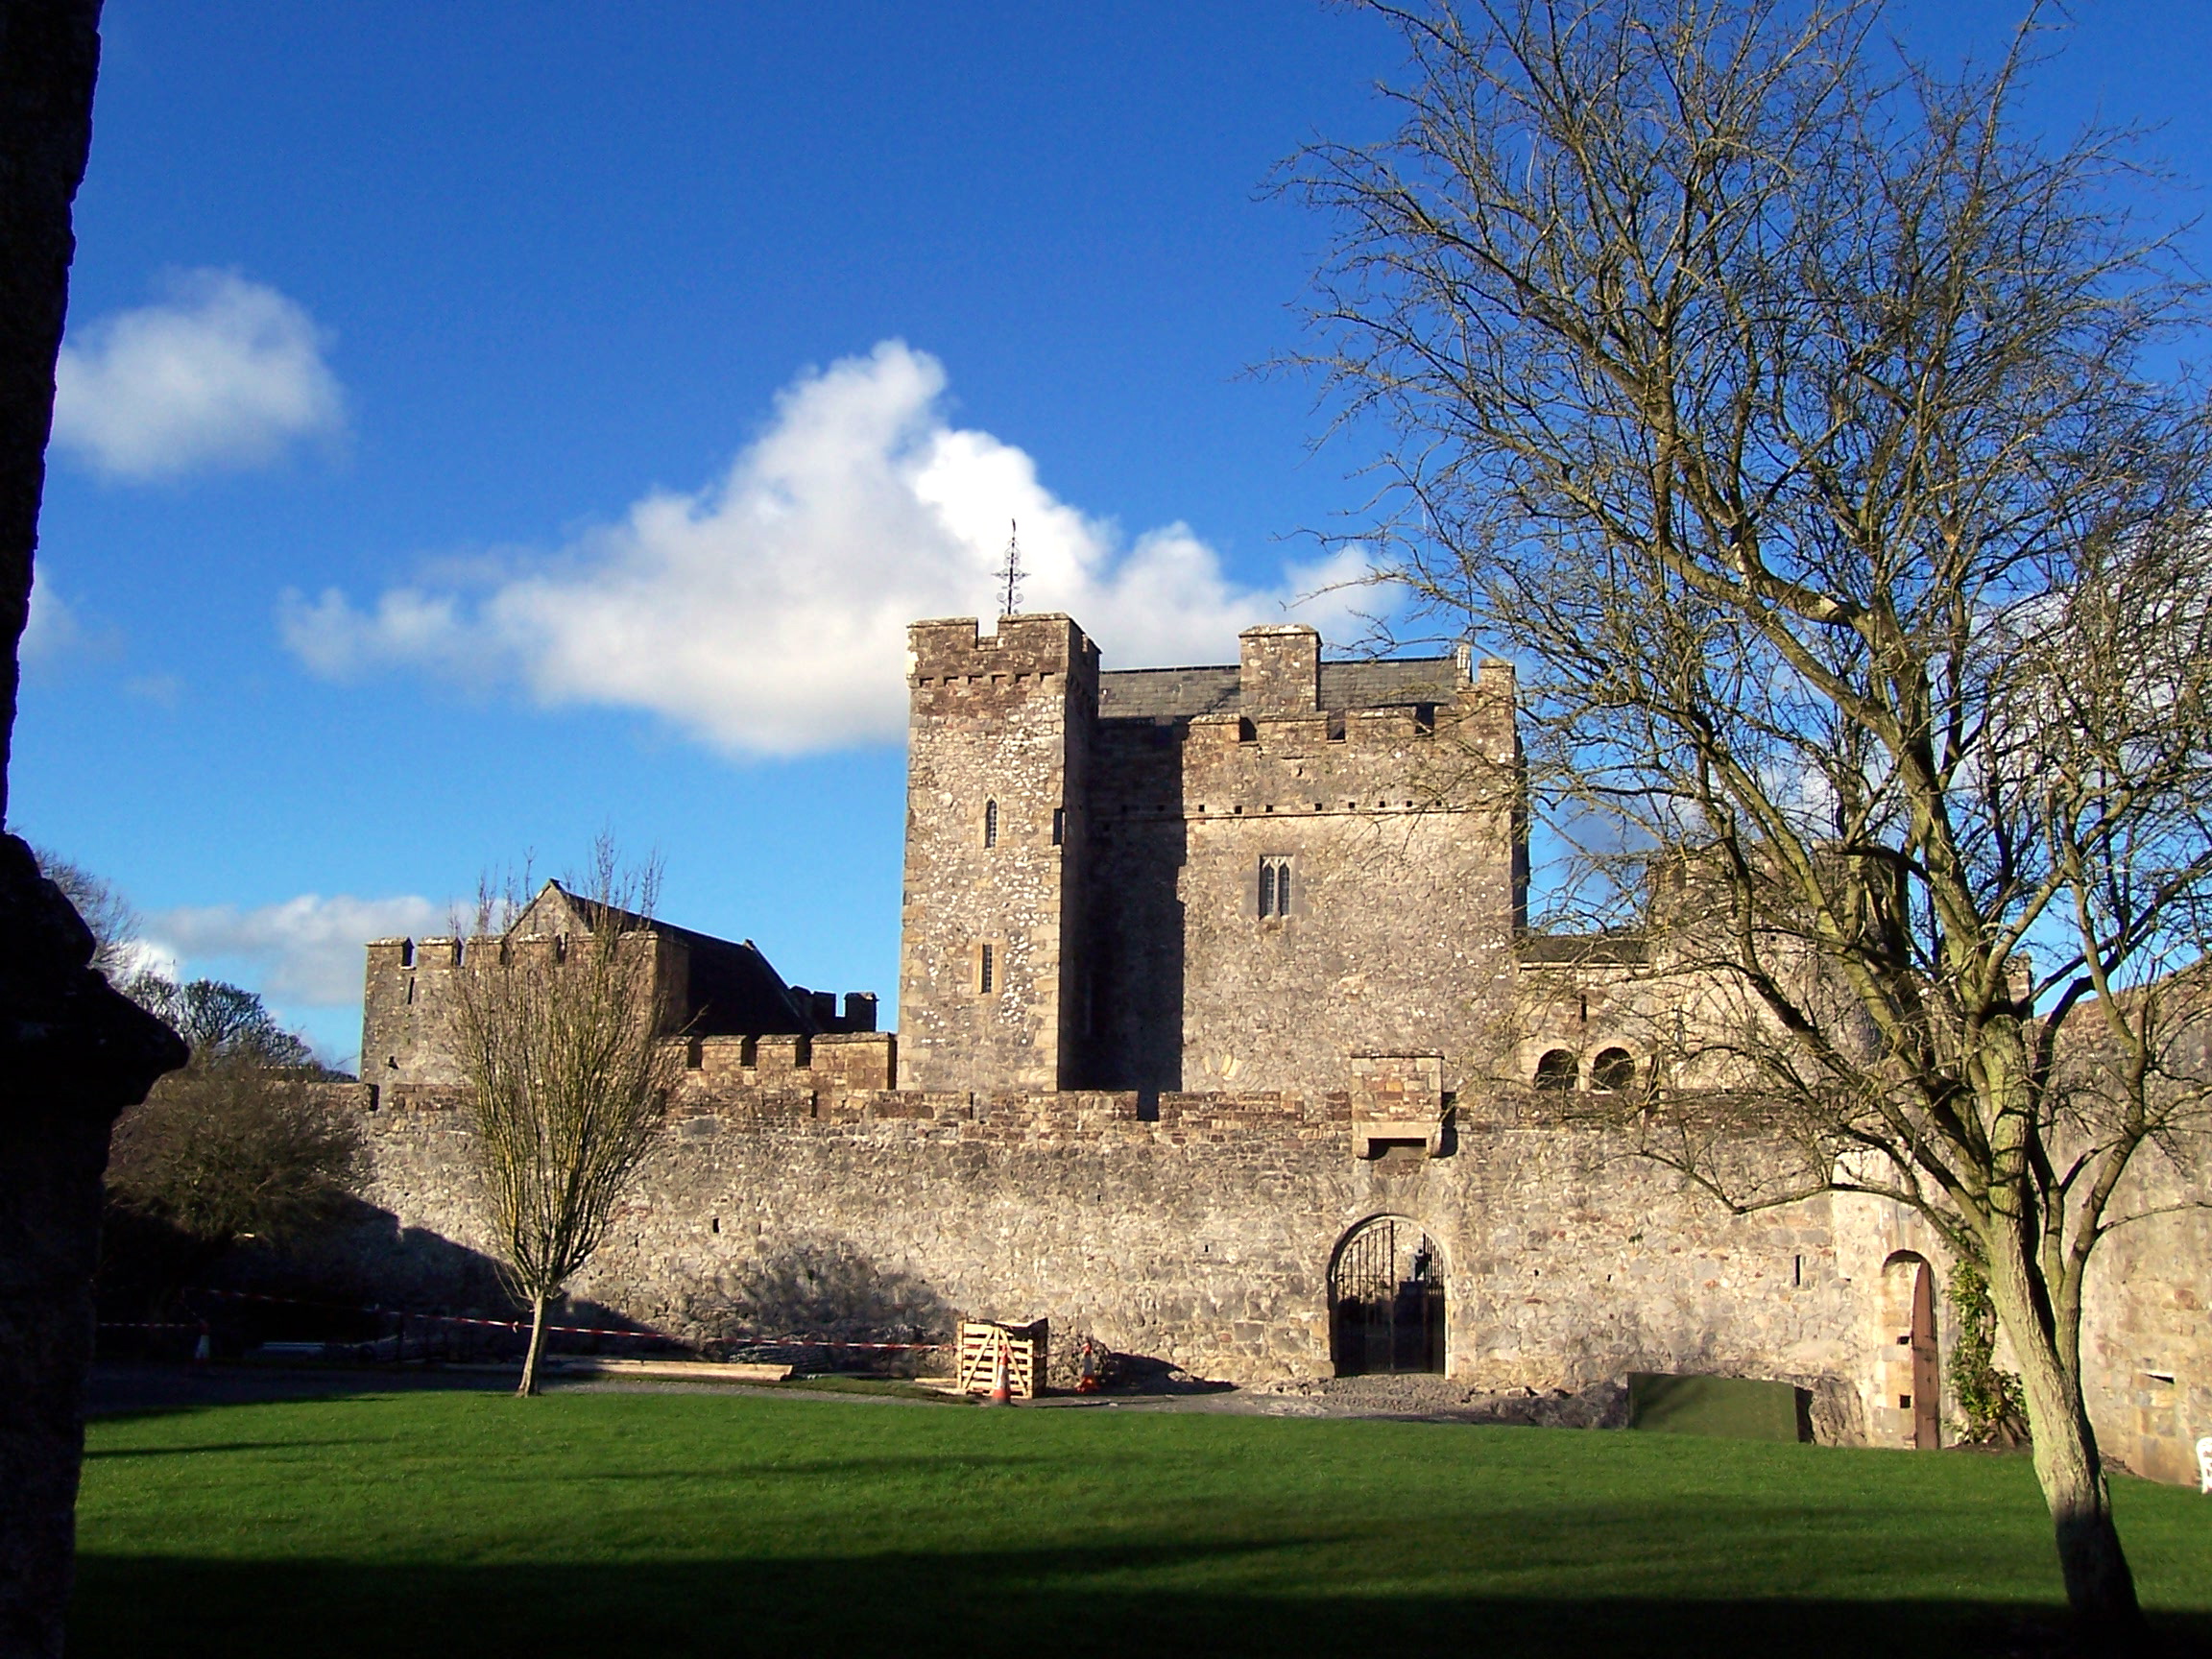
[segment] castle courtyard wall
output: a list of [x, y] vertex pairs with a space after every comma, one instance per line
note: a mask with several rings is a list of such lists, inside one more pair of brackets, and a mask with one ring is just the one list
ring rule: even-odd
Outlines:
[[[1397, 1214], [1419, 1222], [1444, 1257], [1450, 1373], [1485, 1388], [1578, 1388], [1634, 1368], [1746, 1370], [1815, 1377], [1847, 1362], [1834, 1338], [1847, 1309], [1818, 1209], [1734, 1219], [1598, 1131], [1501, 1118], [1458, 1125], [1449, 1156], [1351, 1157], [1351, 1109], [1345, 1097], [1166, 1096], [1158, 1120], [1139, 1120], [1131, 1094], [972, 1097], [881, 1091], [819, 1102], [802, 1091], [766, 1089], [741, 1106], [678, 1115], [576, 1293], [670, 1333], [694, 1333], [703, 1292], [806, 1249], [857, 1249], [885, 1271], [925, 1281], [949, 1307], [1011, 1318], [1044, 1313], [1116, 1346], [1233, 1382], [1330, 1373], [1326, 1280], [1341, 1236], [1369, 1216]], [[474, 1249], [487, 1245], [467, 1200], [468, 1118], [450, 1091], [406, 1091], [365, 1119], [373, 1161], [370, 1202]]]
[[[1405, 1144], [1355, 1158], [1350, 1095], [1164, 1095], [1157, 1119], [1140, 1118], [1134, 1094], [1012, 1095], [822, 1089], [800, 1068], [691, 1085], [600, 1252], [570, 1291], [652, 1329], [697, 1339], [749, 1286], [860, 1271], [936, 1334], [955, 1313], [1052, 1322], [1207, 1377], [1243, 1382], [1331, 1374], [1328, 1306], [1330, 1262], [1346, 1232], [1377, 1214], [1415, 1220], [1438, 1248], [1446, 1280], [1448, 1373], [1481, 1390], [1577, 1390], [1644, 1369], [1789, 1379], [1814, 1389], [1823, 1439], [1909, 1445], [1911, 1414], [1895, 1405], [1900, 1350], [1884, 1282], [1899, 1255], [1943, 1264], [1939, 1246], [1914, 1215], [1870, 1199], [1835, 1195], [1740, 1216], [1635, 1153], [1618, 1132], [1561, 1114], [1556, 1098], [1510, 1091], [1456, 1111], [1436, 1158]], [[2189, 1424], [2204, 1421], [2212, 1361], [2199, 1305], [2206, 1258], [2201, 1221], [2172, 1216], [2143, 1226], [2101, 1270], [2085, 1344], [2100, 1436], [2124, 1465], [2165, 1479], [2190, 1478]], [[364, 1198], [419, 1237], [488, 1250], [468, 1198], [469, 1119], [454, 1090], [423, 1087], [389, 1092], [363, 1118], [372, 1171]], [[435, 1297], [439, 1287], [419, 1278], [397, 1293]]]
[[[691, 1071], [674, 1116], [603, 1246], [569, 1292], [672, 1336], [704, 1337], [751, 1286], [839, 1275], [845, 1288], [890, 1287], [871, 1320], [891, 1305], [931, 1334], [961, 1314], [1053, 1320], [1053, 1328], [1234, 1383], [1330, 1374], [1330, 1264], [1347, 1231], [1382, 1214], [1417, 1221], [1443, 1257], [1449, 1374], [1479, 1389], [1585, 1389], [1639, 1369], [1779, 1378], [1814, 1390], [1819, 1438], [1858, 1445], [1912, 1445], [1898, 1295], [1920, 1260], [1943, 1276], [1948, 1255], [1918, 1214], [1868, 1196], [1834, 1194], [1736, 1215], [1553, 1094], [1505, 1090], [1455, 1107], [1433, 1158], [1416, 1143], [1387, 1142], [1356, 1158], [1358, 1112], [1353, 1094], [1163, 1094], [1155, 1120], [1139, 1118], [1135, 1092], [1005, 1095], [848, 1088], [835, 1079], [888, 1075], [887, 1039], [815, 1040], [821, 1076], [784, 1044], [764, 1043], [749, 1068], [729, 1052]], [[2121, 1466], [2158, 1479], [2195, 1479], [2195, 1436], [2212, 1428], [2212, 1332], [2203, 1312], [2212, 1260], [2212, 1215], [2178, 1212], [2117, 1231], [2094, 1273], [2082, 1350], [2098, 1439]], [[435, 1280], [407, 1238], [490, 1253], [469, 1196], [469, 1116], [454, 1089], [339, 1093], [363, 1122], [370, 1172], [362, 1198], [392, 1219], [357, 1242], [399, 1300], [423, 1308], [464, 1293]], [[1950, 1305], [1939, 1305], [1936, 1329], [1949, 1357]]]

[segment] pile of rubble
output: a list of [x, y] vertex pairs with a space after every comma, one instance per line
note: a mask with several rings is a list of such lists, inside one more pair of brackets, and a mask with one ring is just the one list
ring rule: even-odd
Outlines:
[[1627, 1420], [1627, 1392], [1623, 1382], [1599, 1382], [1579, 1391], [1522, 1389], [1492, 1393], [1438, 1375], [1402, 1374], [1346, 1378], [1281, 1380], [1254, 1385], [1250, 1393], [1310, 1400], [1328, 1409], [1363, 1413], [1414, 1415], [1468, 1422], [1574, 1428], [1624, 1428]]

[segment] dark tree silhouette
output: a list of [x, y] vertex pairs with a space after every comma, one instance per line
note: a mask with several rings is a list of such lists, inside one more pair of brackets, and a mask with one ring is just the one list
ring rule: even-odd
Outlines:
[[279, 1027], [257, 994], [228, 983], [203, 978], [178, 983], [156, 974], [142, 974], [127, 981], [122, 988], [130, 998], [178, 1032], [197, 1060], [239, 1056], [268, 1067], [312, 1069], [315, 1064], [310, 1047], [301, 1038]]

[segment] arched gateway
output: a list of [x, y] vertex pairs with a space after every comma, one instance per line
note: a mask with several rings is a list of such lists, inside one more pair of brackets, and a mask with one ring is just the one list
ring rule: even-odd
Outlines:
[[1339, 1377], [1382, 1373], [1442, 1373], [1445, 1369], [1445, 1297], [1441, 1258], [1419, 1225], [1403, 1217], [1382, 1214], [1363, 1222], [1347, 1234], [1338, 1246], [1329, 1275], [1332, 1356]]

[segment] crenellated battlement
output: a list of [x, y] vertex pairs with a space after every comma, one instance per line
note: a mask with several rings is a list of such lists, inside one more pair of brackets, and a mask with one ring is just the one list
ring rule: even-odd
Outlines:
[[1054, 680], [1086, 679], [1094, 684], [1099, 660], [1097, 648], [1070, 616], [1058, 613], [999, 617], [995, 634], [981, 634], [978, 618], [965, 617], [916, 622], [909, 627], [909, 679], [916, 689], [977, 685], [1049, 685]]
[[[462, 1081], [456, 1023], [463, 976], [498, 967], [554, 970], [584, 962], [603, 947], [584, 902], [549, 881], [504, 935], [389, 937], [370, 942], [366, 950], [361, 1062], [364, 1082], [386, 1094], [403, 1087], [451, 1087]], [[662, 1032], [698, 1052], [711, 1043], [719, 1061], [723, 1046], [779, 1040], [803, 1055], [808, 1044], [827, 1043], [834, 1055], [843, 1037], [862, 1038], [854, 1053], [874, 1056], [848, 1062], [856, 1084], [889, 1085], [890, 1035], [877, 1033], [878, 1004], [873, 992], [837, 995], [786, 984], [754, 945], [698, 933], [645, 917], [631, 917], [614, 936], [617, 953], [646, 963], [642, 998], [662, 1011]]]
[[[723, 1128], [774, 1132], [778, 1125], [841, 1124], [930, 1126], [962, 1138], [1019, 1142], [1097, 1137], [1102, 1144], [1294, 1144], [1324, 1138], [1334, 1147], [1343, 1142], [1355, 1110], [1349, 1092], [1174, 1093], [1162, 1095], [1149, 1109], [1135, 1091], [984, 1092], [900, 1090], [887, 1085], [893, 1062], [883, 1045], [865, 1038], [814, 1039], [813, 1063], [794, 1063], [792, 1039], [764, 1043], [752, 1065], [727, 1064], [733, 1041], [707, 1044], [704, 1063], [686, 1070], [669, 1105], [669, 1133], [679, 1140]], [[344, 1084], [319, 1085], [328, 1105], [382, 1123], [385, 1132], [405, 1134], [408, 1121], [442, 1130], [465, 1126], [470, 1092], [461, 1083], [392, 1085]]]
[[685, 1042], [685, 1084], [690, 1091], [710, 1093], [763, 1087], [805, 1087], [821, 1093], [891, 1089], [896, 1081], [897, 1039], [892, 1032], [863, 1032], [814, 1036], [783, 1034], [693, 1038]]

